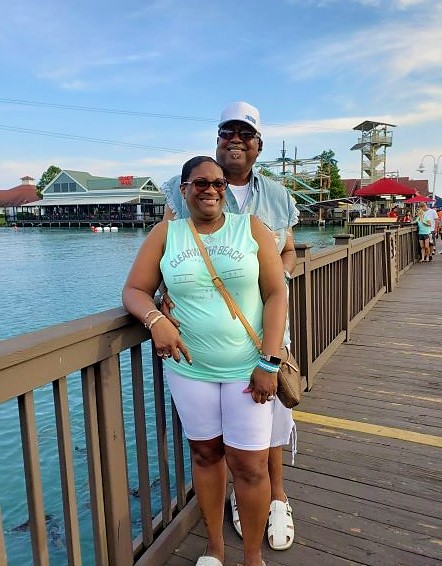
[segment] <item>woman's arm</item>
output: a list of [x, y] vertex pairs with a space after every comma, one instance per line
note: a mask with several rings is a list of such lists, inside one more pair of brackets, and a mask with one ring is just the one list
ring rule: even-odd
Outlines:
[[[259, 220], [252, 216], [251, 221], [252, 235], [258, 244], [259, 278], [260, 289], [263, 302], [263, 329], [262, 354], [280, 357], [285, 325], [287, 314], [287, 292], [282, 261], [277, 249], [272, 232]], [[276, 373], [269, 373], [257, 366], [253, 371], [249, 388], [254, 400], [262, 403], [266, 402], [268, 396], [276, 394], [277, 382]]]
[[263, 317], [263, 333], [262, 350], [264, 354], [269, 355], [279, 356], [282, 344], [287, 313], [287, 292], [282, 261], [275, 244], [272, 233], [260, 220], [252, 216], [251, 220], [252, 234], [259, 246], [258, 254], [259, 270], [259, 282], [262, 300], [264, 304]]
[[154, 300], [154, 295], [159, 286], [162, 279], [160, 268], [160, 263], [164, 250], [167, 234], [167, 222], [161, 222], [154, 227], [144, 241], [132, 266], [123, 289], [122, 297], [124, 308], [143, 323], [151, 323], [155, 320], [150, 329], [157, 351], [164, 352], [171, 355], [175, 360], [180, 361], [180, 350], [188, 362], [191, 363], [190, 355], [175, 326], [157, 311]]

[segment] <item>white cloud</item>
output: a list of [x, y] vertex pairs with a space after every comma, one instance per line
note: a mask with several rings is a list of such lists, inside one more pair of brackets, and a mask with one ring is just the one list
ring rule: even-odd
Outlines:
[[288, 4], [295, 5], [305, 5], [314, 6], [317, 8], [323, 8], [335, 4], [342, 4], [347, 5], [352, 3], [370, 7], [378, 7], [384, 10], [392, 11], [397, 10], [401, 10], [411, 8], [418, 6], [425, 6], [429, 7], [438, 5], [438, 0], [286, 0]]

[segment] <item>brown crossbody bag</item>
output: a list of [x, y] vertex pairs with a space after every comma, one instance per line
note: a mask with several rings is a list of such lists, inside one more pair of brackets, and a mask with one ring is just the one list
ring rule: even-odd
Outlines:
[[[302, 392], [301, 375], [297, 364], [292, 354], [287, 346], [283, 346], [288, 358], [281, 363], [277, 376], [278, 383], [277, 390], [278, 397], [285, 407], [292, 408], [299, 404]], [[253, 341], [258, 351], [261, 352], [262, 344], [260, 339], [225, 286], [223, 281], [217, 274], [192, 220], [188, 217], [188, 223], [194, 237], [196, 243], [204, 260], [215, 287], [220, 293], [225, 301], [233, 319], [238, 317]]]

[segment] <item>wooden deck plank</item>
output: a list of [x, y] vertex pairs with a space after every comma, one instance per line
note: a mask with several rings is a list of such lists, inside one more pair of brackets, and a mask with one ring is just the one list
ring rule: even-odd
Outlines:
[[[442, 256], [436, 256], [431, 264], [413, 266], [401, 280], [394, 292], [385, 296], [352, 332], [350, 342], [343, 344], [316, 377], [313, 389], [303, 397], [298, 410], [298, 451], [293, 468], [290, 464], [291, 454], [287, 449], [284, 453], [285, 489], [293, 507], [295, 523], [295, 543], [289, 551], [273, 552], [264, 541], [263, 556], [268, 566], [339, 566], [343, 565], [430, 566], [442, 563], [442, 451], [439, 446], [426, 444], [426, 440], [439, 442], [442, 435], [442, 353], [439, 329], [442, 318], [442, 301], [439, 296]], [[201, 520], [170, 559], [166, 566], [190, 566], [205, 549], [205, 531]], [[230, 508], [226, 502], [225, 540], [226, 544], [226, 566], [234, 566], [241, 561], [241, 542], [230, 523]], [[385, 436], [370, 433], [372, 424]], [[398, 429], [402, 437], [394, 437]]]

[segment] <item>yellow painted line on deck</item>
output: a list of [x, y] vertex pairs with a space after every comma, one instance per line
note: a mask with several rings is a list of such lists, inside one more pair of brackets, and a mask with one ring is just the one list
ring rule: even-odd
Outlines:
[[431, 357], [435, 358], [442, 359], [442, 354], [438, 353], [422, 352], [417, 352], [412, 350], [408, 351], [404, 350], [400, 353], [408, 354], [416, 356]]
[[295, 421], [302, 422], [340, 429], [369, 434], [411, 442], [442, 448], [442, 437], [419, 433], [396, 428], [370, 424], [317, 414], [304, 412], [295, 410], [293, 413]]
[[[411, 350], [405, 349], [411, 346], [410, 344], [406, 343], [396, 343], [392, 342], [391, 345], [394, 346], [401, 348], [400, 353], [405, 354], [409, 354], [415, 356], [425, 356], [429, 357], [442, 358], [442, 353], [436, 352], [425, 352], [413, 350], [414, 349]], [[384, 343], [378, 343], [377, 346], [383, 346], [386, 344]]]
[[[436, 352], [418, 352], [420, 351], [405, 349], [411, 346], [410, 344], [398, 343], [391, 343], [391, 345], [401, 349], [398, 352], [401, 354], [411, 355], [416, 357], [420, 356], [425, 357], [430, 357], [440, 359], [442, 359], [442, 353]], [[385, 342], [375, 343], [371, 344], [371, 346], [381, 347], [385, 346]], [[364, 346], [367, 344], [361, 344]]]
[[[394, 397], [395, 399], [398, 398], [413, 399], [432, 402], [437, 403], [442, 403], [442, 396], [440, 397], [414, 395], [382, 390], [376, 390], [375, 393], [377, 394], [381, 394], [384, 396], [388, 395]], [[366, 392], [373, 394], [373, 390], [368, 388], [358, 387], [358, 390]]]

